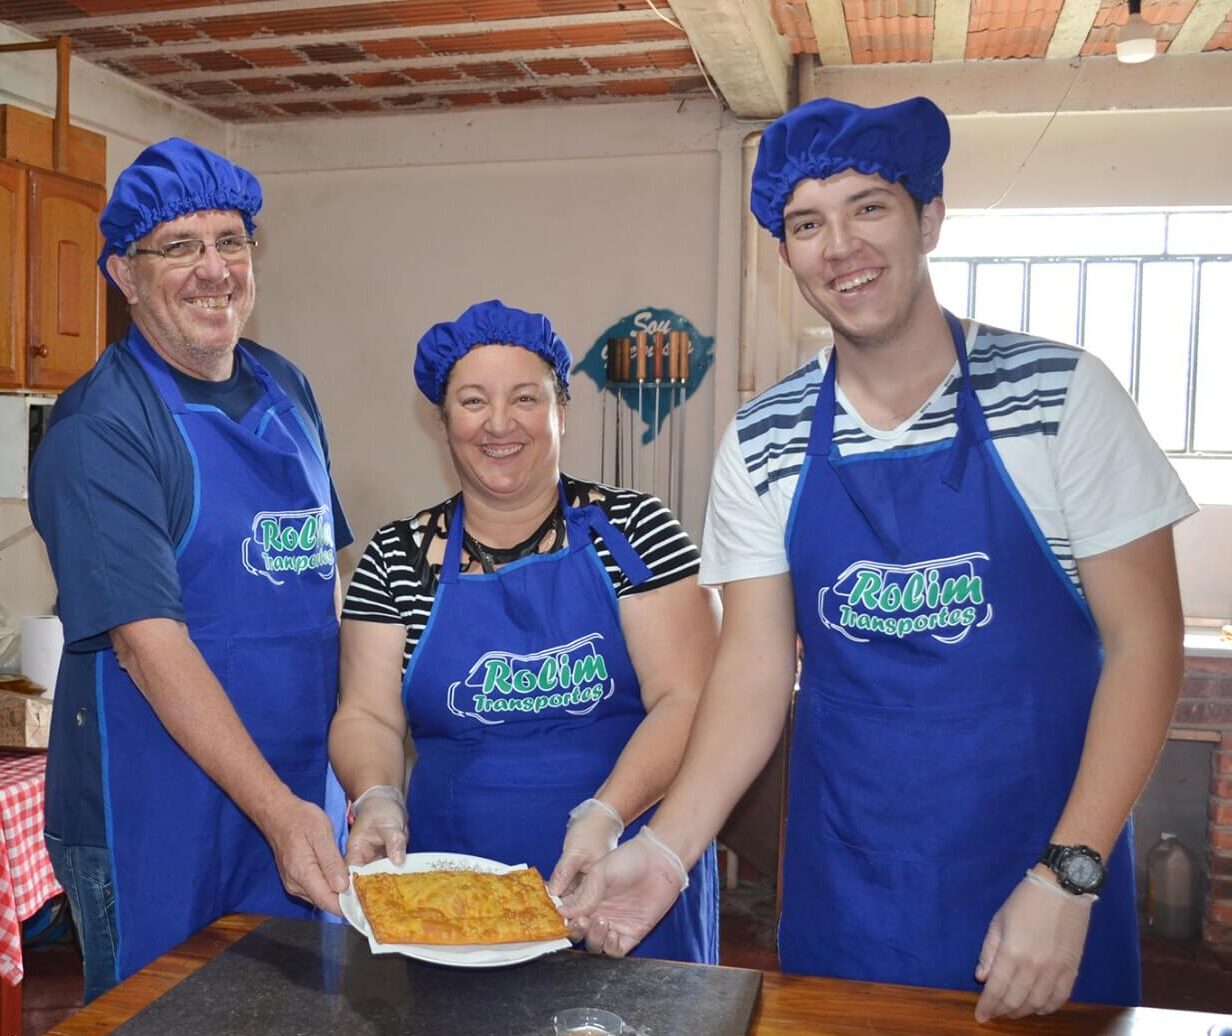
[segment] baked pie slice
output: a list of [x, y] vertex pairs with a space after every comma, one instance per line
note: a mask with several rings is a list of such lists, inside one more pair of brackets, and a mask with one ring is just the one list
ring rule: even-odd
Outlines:
[[378, 873], [354, 876], [355, 891], [377, 941], [387, 944], [422, 944], [445, 945], [493, 944], [567, 938], [565, 925], [550, 898], [540, 872], [533, 867], [501, 874], [462, 870], [440, 870], [401, 874]]

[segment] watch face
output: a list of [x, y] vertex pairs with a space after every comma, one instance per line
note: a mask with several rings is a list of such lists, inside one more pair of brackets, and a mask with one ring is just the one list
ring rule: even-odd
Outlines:
[[1085, 889], [1095, 888], [1099, 885], [1102, 875], [1102, 868], [1096, 861], [1087, 856], [1080, 854], [1071, 854], [1063, 863], [1065, 877], [1076, 886]]

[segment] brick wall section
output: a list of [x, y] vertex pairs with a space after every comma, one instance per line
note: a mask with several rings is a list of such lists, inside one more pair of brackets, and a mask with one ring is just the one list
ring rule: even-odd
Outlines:
[[[1208, 813], [1208, 852], [1209, 884], [1203, 930], [1204, 941], [1223, 953], [1232, 953], [1232, 729], [1225, 729], [1212, 755], [1212, 775]], [[1226, 681], [1227, 690], [1232, 691], [1232, 678]]]
[[1218, 733], [1220, 738], [1212, 753], [1211, 778], [1209, 786], [1207, 858], [1209, 881], [1203, 919], [1203, 941], [1221, 955], [1232, 954], [1232, 658], [1194, 658], [1186, 659], [1185, 677], [1174, 718], [1173, 730], [1199, 730]]

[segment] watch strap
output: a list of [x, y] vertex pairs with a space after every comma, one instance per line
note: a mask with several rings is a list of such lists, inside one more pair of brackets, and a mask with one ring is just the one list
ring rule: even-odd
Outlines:
[[[1048, 867], [1056, 875], [1059, 886], [1067, 892], [1076, 895], [1082, 895], [1096, 893], [1102, 888], [1105, 872], [1105, 865], [1100, 853], [1088, 846], [1080, 844], [1068, 845], [1048, 843], [1038, 862]], [[1073, 856], [1082, 856], [1094, 862], [1098, 868], [1100, 876], [1098, 882], [1091, 888], [1082, 887], [1071, 880], [1065, 871], [1064, 863]]]

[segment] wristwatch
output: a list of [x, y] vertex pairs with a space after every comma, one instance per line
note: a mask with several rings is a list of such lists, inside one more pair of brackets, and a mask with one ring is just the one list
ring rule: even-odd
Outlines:
[[1049, 843], [1039, 861], [1054, 872], [1061, 888], [1075, 895], [1092, 894], [1098, 893], [1104, 883], [1106, 871], [1101, 855], [1086, 845], [1061, 845]]

